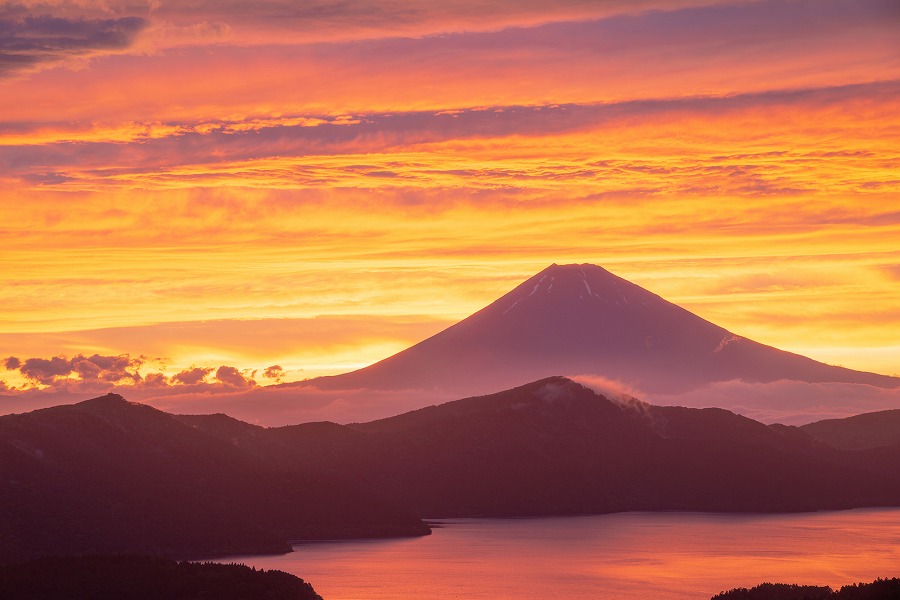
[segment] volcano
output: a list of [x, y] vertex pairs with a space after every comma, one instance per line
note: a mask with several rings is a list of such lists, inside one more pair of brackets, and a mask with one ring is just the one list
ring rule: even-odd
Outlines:
[[900, 379], [826, 364], [750, 340], [718, 326], [598, 266], [589, 264], [552, 265], [478, 312], [430, 338], [370, 366], [349, 373], [303, 382], [324, 389], [420, 389], [462, 394], [479, 394], [506, 388], [551, 375], [591, 375], [613, 380], [644, 392], [677, 393], [721, 381], [738, 380], [755, 383], [789, 380], [812, 383], [839, 382], [890, 388], [900, 387]]

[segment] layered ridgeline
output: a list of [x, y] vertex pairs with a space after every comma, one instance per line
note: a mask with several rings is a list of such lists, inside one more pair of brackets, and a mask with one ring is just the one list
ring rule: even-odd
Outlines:
[[790, 511], [900, 505], [900, 444], [893, 442], [863, 450], [841, 450], [814, 436], [816, 429], [765, 425], [724, 410], [650, 406], [630, 398], [610, 398], [563, 377], [552, 377], [496, 394], [455, 401], [364, 424], [311, 423], [279, 428], [262, 428], [221, 415], [174, 416], [112, 396], [0, 419], [0, 562], [47, 554], [134, 552], [174, 555], [253, 553], [284, 550], [287, 540], [422, 534], [428, 531], [418, 517], [505, 516], [583, 514], [633, 510]]
[[596, 375], [616, 380], [646, 392], [674, 393], [721, 381], [769, 382], [784, 380], [807, 382], [841, 382], [891, 388], [900, 387], [900, 379], [825, 364], [749, 340], [705, 320], [596, 265], [552, 265], [475, 314], [428, 339], [368, 367], [350, 373], [303, 382], [325, 389], [437, 389], [461, 395], [492, 392], [551, 375]]
[[429, 528], [410, 512], [376, 499], [371, 491], [354, 488], [317, 469], [279, 469], [227, 442], [206, 434], [148, 406], [131, 403], [114, 394], [80, 403], [0, 418], [0, 563], [44, 555], [129, 552], [173, 556], [289, 552], [288, 540], [305, 539], [396, 536], [428, 534]]
[[456, 401], [365, 424], [345, 425], [315, 423], [263, 430], [218, 417], [197, 416], [181, 418], [202, 430], [266, 457], [269, 462], [323, 468], [398, 501], [426, 517], [557, 515], [639, 510], [788, 511], [900, 505], [900, 469], [886, 469], [887, 464], [900, 466], [900, 445], [888, 446], [863, 453], [838, 450], [796, 427], [766, 425], [724, 410], [652, 406], [633, 399], [611, 399], [564, 377], [552, 377], [500, 393]]

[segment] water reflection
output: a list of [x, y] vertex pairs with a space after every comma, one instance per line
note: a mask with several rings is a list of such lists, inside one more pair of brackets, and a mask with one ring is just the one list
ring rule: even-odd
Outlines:
[[849, 583], [900, 575], [900, 510], [894, 508], [782, 515], [724, 515], [697, 513], [628, 513], [598, 516], [528, 519], [449, 520], [430, 537], [398, 540], [300, 544], [291, 555], [242, 557], [233, 560], [261, 568], [289, 571], [311, 582], [325, 600], [413, 600], [488, 599], [544, 600], [548, 598], [585, 599], [705, 599], [720, 591], [739, 586], [749, 587], [767, 581], [838, 586]]

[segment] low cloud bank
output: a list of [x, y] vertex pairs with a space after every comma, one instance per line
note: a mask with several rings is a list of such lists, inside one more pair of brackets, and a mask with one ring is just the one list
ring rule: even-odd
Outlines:
[[224, 413], [240, 420], [265, 426], [278, 426], [320, 421], [331, 421], [339, 423], [365, 422], [456, 399], [455, 396], [430, 390], [321, 390], [312, 386], [295, 385], [256, 386], [239, 390], [222, 384], [198, 383], [190, 385], [164, 387], [155, 389], [133, 386], [99, 387], [90, 393], [81, 386], [76, 389], [55, 388], [0, 395], [0, 414], [19, 413], [62, 404], [70, 404], [112, 392], [120, 394], [129, 400], [148, 404], [164, 411], [177, 414], [203, 414]]
[[[90, 393], [99, 389], [107, 389], [111, 386], [135, 389], [204, 384], [219, 384], [240, 389], [257, 386], [255, 378], [259, 371], [247, 369], [239, 370], [232, 366], [223, 365], [218, 367], [193, 367], [181, 371], [170, 377], [160, 372], [148, 372], [143, 376], [139, 371], [148, 367], [159, 360], [149, 359], [145, 356], [133, 357], [127, 354], [117, 355], [91, 355], [79, 354], [71, 358], [60, 356], [49, 358], [33, 358], [21, 359], [12, 355], [1, 362], [6, 370], [17, 374], [27, 382], [18, 389], [24, 392], [40, 387], [66, 391]], [[277, 364], [263, 370], [262, 377], [278, 381], [284, 374], [284, 370]]]
[[[278, 365], [258, 370], [240, 370], [234, 366], [192, 367], [170, 376], [157, 372], [139, 373], [153, 362], [145, 357], [86, 355], [80, 354], [72, 358], [54, 357], [49, 359], [9, 357], [0, 363], [28, 383], [17, 388], [0, 379], [0, 414], [18, 413], [61, 404], [67, 404], [114, 392], [132, 401], [143, 402], [172, 413], [191, 414], [224, 413], [242, 420], [268, 426], [276, 426], [326, 420], [340, 423], [365, 422], [460, 398], [459, 394], [430, 390], [321, 390], [312, 382], [280, 383], [285, 370]], [[723, 408], [765, 423], [803, 424], [827, 418], [840, 418], [867, 412], [900, 408], [900, 389], [884, 389], [866, 385], [841, 383], [810, 383], [786, 380], [767, 383], [736, 381], [719, 382], [696, 389], [672, 394], [646, 393], [615, 380], [591, 375], [574, 375], [572, 379], [630, 410], [643, 411], [648, 404]]]
[[[0, 366], [7, 370], [6, 380], [0, 379], [0, 415], [25, 412], [53, 406], [78, 402], [110, 393], [117, 393], [129, 400], [148, 404], [168, 412], [184, 414], [224, 413], [242, 420], [268, 426], [276, 426], [327, 420], [342, 423], [369, 421], [454, 399], [452, 395], [433, 391], [323, 390], [304, 383], [281, 384], [287, 372], [281, 365], [273, 365], [263, 369], [239, 369], [233, 366], [193, 366], [169, 376], [153, 370], [159, 361], [142, 356], [134, 357], [127, 354], [112, 356], [79, 354], [73, 357], [23, 358], [12, 356], [0, 360]], [[19, 381], [17, 385], [10, 384], [10, 376]]]
[[839, 383], [811, 383], [796, 381], [783, 380], [767, 383], [750, 383], [742, 381], [718, 382], [698, 389], [676, 394], [646, 394], [641, 398], [652, 404], [697, 407], [716, 407], [723, 408], [765, 423], [780, 423], [792, 425], [799, 425], [830, 418], [843, 418], [861, 413], [900, 408], [900, 389], [887, 389], [861, 384]]

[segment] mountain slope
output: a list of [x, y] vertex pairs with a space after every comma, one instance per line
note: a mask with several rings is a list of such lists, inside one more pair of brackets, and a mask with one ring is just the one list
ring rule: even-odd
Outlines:
[[812, 382], [845, 382], [892, 388], [900, 386], [900, 379], [831, 366], [737, 336], [595, 265], [553, 265], [480, 311], [432, 337], [368, 367], [343, 375], [319, 378], [305, 383], [328, 389], [439, 389], [463, 394], [484, 393], [561, 373], [572, 375], [592, 374], [616, 380], [646, 391], [677, 392], [714, 382], [738, 379], [750, 382], [769, 382], [784, 379]]
[[132, 552], [180, 556], [284, 551], [287, 540], [423, 534], [429, 531], [417, 517], [562, 515], [635, 510], [788, 511], [900, 505], [900, 443], [854, 451], [835, 448], [797, 427], [768, 426], [724, 410], [652, 406], [627, 397], [608, 397], [564, 377], [552, 377], [495, 394], [455, 401], [368, 423], [345, 425], [324, 422], [266, 429], [220, 415], [174, 416], [112, 395], [77, 404], [0, 418], [0, 563], [39, 555]]
[[895, 409], [862, 414], [842, 419], [830, 419], [815, 422], [799, 427], [804, 431], [814, 437], [837, 448], [852, 450], [861, 450], [888, 446], [900, 444], [900, 410]]
[[[884, 467], [900, 464], [900, 454], [882, 453], [866, 456], [834, 449], [795, 428], [770, 427], [724, 410], [650, 406], [631, 399], [614, 401], [566, 378], [553, 377], [495, 394], [451, 402], [368, 423], [348, 425], [314, 423], [266, 430], [265, 460], [275, 463], [322, 468], [429, 517], [554, 515], [639, 510], [788, 511], [900, 504], [900, 479]], [[205, 430], [204, 417], [194, 417], [195, 425]], [[231, 441], [243, 447], [247, 444], [238, 436]]]
[[429, 530], [413, 515], [375, 499], [370, 495], [312, 470], [296, 468], [289, 471], [274, 469], [252, 454], [180, 422], [172, 416], [144, 405], [129, 403], [119, 396], [110, 395], [77, 404], [0, 417], [0, 506], [0, 562], [50, 554], [135, 552], [177, 556], [286, 551], [288, 539], [307, 539], [425, 534]]

